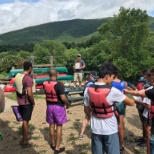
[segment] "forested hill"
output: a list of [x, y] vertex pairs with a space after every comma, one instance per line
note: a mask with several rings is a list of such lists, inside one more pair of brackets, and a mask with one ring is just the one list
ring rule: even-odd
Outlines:
[[[48, 23], [36, 26], [30, 27], [15, 31], [10, 32], [3, 34], [0, 35], [0, 45], [5, 45], [10, 44], [15, 45], [19, 45], [27, 43], [32, 43], [41, 42], [44, 40], [48, 40], [50, 39], [55, 40], [59, 42], [82, 42], [87, 40], [93, 35], [97, 35], [97, 28], [102, 24], [109, 20], [109, 18], [106, 18], [102, 19], [77, 19], [65, 21], [53, 22]], [[149, 27], [154, 33], [154, 18], [150, 17]]]
[[77, 19], [66, 21], [53, 22], [40, 25], [26, 28], [19, 30], [2, 34], [0, 36], [0, 44], [16, 44], [33, 43], [40, 42], [43, 40], [47, 40], [51, 39], [56, 40], [60, 42], [78, 42], [86, 40], [94, 34], [95, 36], [98, 27], [103, 23], [107, 21], [108, 19], [109, 18], [106, 18], [102, 19], [86, 19], [88, 20], [81, 19]]

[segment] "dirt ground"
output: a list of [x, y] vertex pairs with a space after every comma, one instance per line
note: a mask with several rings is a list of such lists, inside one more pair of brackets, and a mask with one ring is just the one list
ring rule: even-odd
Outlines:
[[[3, 140], [0, 140], [0, 154], [54, 154], [49, 145], [50, 144], [49, 131], [49, 127], [45, 120], [46, 105], [44, 97], [40, 97], [36, 99], [36, 104], [33, 113], [32, 119], [30, 122], [30, 127], [29, 131], [31, 139], [30, 141], [36, 145], [31, 149], [24, 149], [24, 150], [20, 148], [19, 143], [21, 140], [21, 123], [17, 122], [11, 108], [0, 114], [0, 131], [3, 135]], [[61, 146], [66, 148], [66, 151], [62, 154], [91, 154], [90, 125], [88, 127], [85, 134], [83, 140], [79, 140], [78, 137], [84, 115], [82, 102], [78, 102], [76, 103], [72, 103], [72, 106], [67, 110], [68, 122], [63, 127], [63, 133]], [[141, 137], [141, 127], [138, 115], [135, 106], [131, 107], [127, 107], [126, 115], [125, 120], [125, 144], [126, 150], [125, 154], [133, 153], [134, 154], [144, 154], [145, 148], [137, 147], [134, 139]]]

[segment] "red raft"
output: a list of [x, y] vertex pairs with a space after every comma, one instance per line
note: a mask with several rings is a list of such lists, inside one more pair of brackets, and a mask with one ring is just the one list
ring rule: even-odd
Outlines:
[[[14, 81], [16, 79], [12, 78], [10, 81], [10, 84], [6, 85], [4, 89], [4, 92], [14, 92], [17, 90], [15, 89], [17, 88], [13, 87]], [[42, 75], [34, 75], [34, 79], [40, 78], [44, 78], [50, 76], [48, 74], [44, 74]], [[36, 84], [36, 89], [42, 89], [43, 87], [43, 85], [41, 84], [37, 85]], [[58, 74], [58, 76], [66, 76], [66, 74]]]

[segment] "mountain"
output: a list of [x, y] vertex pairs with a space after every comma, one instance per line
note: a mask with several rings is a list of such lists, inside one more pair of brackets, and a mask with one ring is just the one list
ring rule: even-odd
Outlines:
[[[65, 21], [52, 22], [36, 26], [30, 27], [25, 28], [20, 30], [10, 32], [3, 34], [0, 35], [0, 45], [8, 45], [6, 44], [15, 45], [21, 45], [27, 43], [38, 43], [43, 41], [44, 40], [51, 40], [49, 39], [55, 40], [61, 42], [82, 42], [88, 40], [91, 36], [96, 35], [98, 34], [97, 29], [100, 25], [106, 22], [112, 18], [104, 18], [102, 19], [77, 19]], [[149, 29], [150, 27], [152, 36], [154, 33], [154, 19], [153, 17], [149, 17]]]
[[93, 35], [97, 35], [97, 29], [101, 24], [106, 22], [109, 18], [106, 18], [102, 19], [77, 19], [65, 21], [53, 22], [48, 23], [36, 26], [30, 27], [15, 31], [10, 32], [3, 34], [0, 35], [0, 44], [18, 44], [33, 43], [40, 42], [43, 40], [50, 40], [48, 39], [56, 40], [60, 42], [80, 42], [86, 40]]

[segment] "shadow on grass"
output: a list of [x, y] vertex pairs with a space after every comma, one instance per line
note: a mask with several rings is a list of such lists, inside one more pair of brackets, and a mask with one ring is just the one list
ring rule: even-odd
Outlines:
[[[3, 139], [4, 140], [0, 140], [0, 153], [3, 154], [18, 154], [16, 153], [22, 154], [20, 153], [25, 154], [37, 154], [39, 153], [35, 151], [34, 148], [24, 149], [22, 149], [19, 145], [19, 144], [21, 140], [21, 129], [18, 129], [21, 127], [21, 123], [15, 122], [17, 121], [13, 122], [13, 126], [9, 126], [10, 122], [11, 121], [3, 121], [1, 118], [0, 120], [0, 132], [2, 133]], [[29, 133], [32, 134], [32, 133], [33, 132]]]
[[125, 128], [124, 144], [124, 145], [127, 149], [128, 149], [134, 154], [146, 154], [145, 151], [146, 147], [142, 147], [138, 146], [136, 140], [142, 137], [138, 136], [133, 132], [132, 132], [127, 128]]

